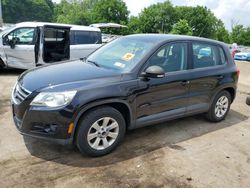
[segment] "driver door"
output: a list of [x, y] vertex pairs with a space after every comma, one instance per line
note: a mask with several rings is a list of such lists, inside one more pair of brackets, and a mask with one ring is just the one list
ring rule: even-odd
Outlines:
[[165, 72], [165, 78], [155, 78], [143, 79], [139, 81], [139, 84], [142, 89], [137, 93], [136, 100], [136, 124], [138, 127], [160, 122], [170, 119], [183, 116], [185, 114], [188, 102], [188, 93], [189, 87], [188, 82], [189, 74], [187, 70], [188, 60], [187, 54], [188, 48], [188, 44], [185, 42], [178, 42], [167, 44], [159, 49], [148, 61], [145, 67], [146, 68], [150, 66], [160, 66]]
[[[25, 69], [29, 69], [30, 68], [35, 67], [35, 55], [34, 46], [35, 48], [34, 41], [34, 34], [35, 28], [31, 27], [25, 27], [21, 28], [18, 28], [12, 31], [6, 35], [4, 37], [4, 43], [3, 41], [4, 50], [7, 59], [7, 63], [9, 67]], [[11, 43], [13, 44], [11, 47]]]

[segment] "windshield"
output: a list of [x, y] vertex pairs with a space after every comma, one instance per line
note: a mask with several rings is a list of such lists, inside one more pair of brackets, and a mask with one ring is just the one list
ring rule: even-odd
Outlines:
[[111, 69], [116, 70], [120, 72], [125, 72], [130, 70], [152, 49], [154, 45], [153, 41], [146, 41], [141, 39], [129, 38], [119, 38], [107, 44], [92, 54], [88, 57], [87, 62], [93, 62], [97, 64], [98, 66]]
[[6, 28], [0, 32], [0, 36], [1, 36], [9, 32], [14, 28], [15, 28], [15, 26], [11, 26], [11, 27]]

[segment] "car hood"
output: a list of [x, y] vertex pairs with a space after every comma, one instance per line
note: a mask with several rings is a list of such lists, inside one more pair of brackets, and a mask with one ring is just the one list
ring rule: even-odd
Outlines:
[[25, 72], [19, 77], [18, 82], [26, 89], [32, 92], [38, 89], [60, 85], [66, 85], [70, 83], [71, 85], [75, 82], [84, 82], [89, 81], [93, 82], [98, 82], [98, 80], [101, 82], [109, 82], [120, 81], [121, 73], [108, 69], [107, 69], [90, 64], [84, 62], [80, 60], [72, 61], [50, 65], [29, 70]]

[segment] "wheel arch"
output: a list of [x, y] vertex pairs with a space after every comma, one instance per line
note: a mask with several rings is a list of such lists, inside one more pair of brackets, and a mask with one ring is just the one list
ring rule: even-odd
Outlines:
[[236, 96], [236, 86], [234, 85], [228, 84], [230, 85], [225, 85], [217, 89], [216, 92], [215, 91], [212, 97], [210, 103], [210, 107], [212, 103], [213, 103], [214, 99], [218, 93], [224, 90], [229, 92], [231, 96], [231, 103], [233, 102]]
[[79, 126], [79, 123], [82, 117], [87, 113], [95, 108], [102, 106], [110, 106], [114, 108], [120, 112], [124, 118], [126, 123], [126, 128], [128, 128], [132, 123], [132, 112], [131, 108], [127, 102], [123, 100], [119, 99], [106, 99], [108, 100], [97, 101], [88, 103], [88, 104], [83, 106], [78, 112], [76, 117], [74, 121], [74, 126], [75, 124], [71, 137], [73, 137], [75, 140], [75, 135], [77, 134], [77, 130]]
[[228, 91], [230, 93], [231, 97], [231, 104], [234, 100], [236, 95], [236, 89], [232, 87], [227, 87], [222, 90], [224, 90]]

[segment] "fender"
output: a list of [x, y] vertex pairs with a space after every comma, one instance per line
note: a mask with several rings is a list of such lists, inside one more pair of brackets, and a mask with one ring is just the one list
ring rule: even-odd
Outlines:
[[78, 126], [78, 123], [83, 114], [90, 109], [96, 107], [107, 104], [114, 103], [121, 103], [127, 106], [129, 110], [130, 120], [130, 122], [129, 127], [132, 123], [133, 125], [132, 110], [130, 106], [125, 100], [114, 98], [107, 98], [109, 99], [104, 99], [96, 101], [90, 102], [80, 108], [80, 109], [77, 113], [76, 117], [74, 119], [74, 126], [75, 124], [73, 131], [71, 135], [71, 137], [74, 137], [76, 131]]

